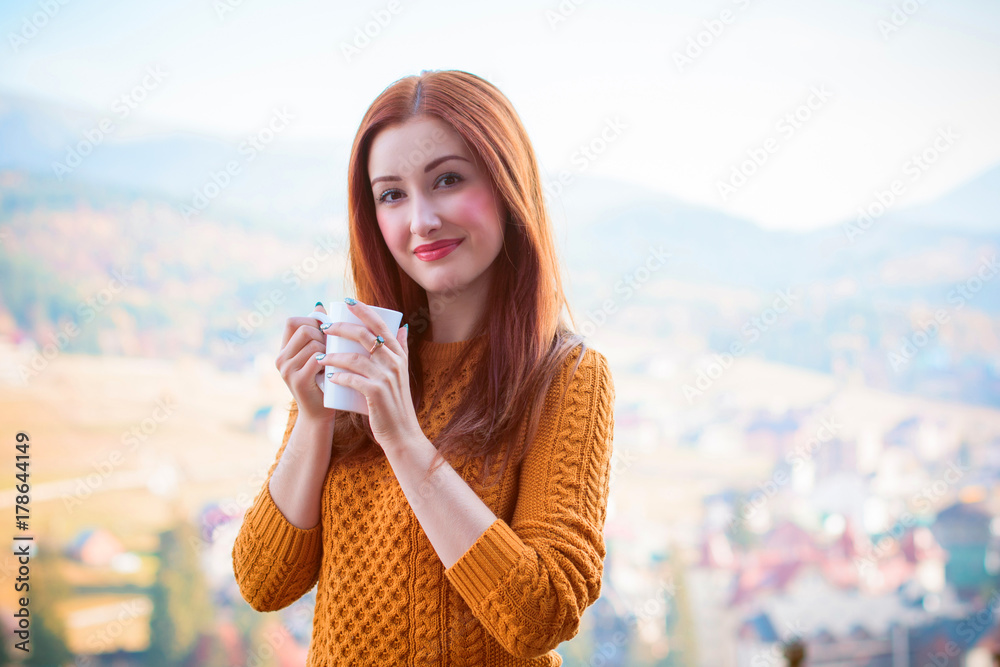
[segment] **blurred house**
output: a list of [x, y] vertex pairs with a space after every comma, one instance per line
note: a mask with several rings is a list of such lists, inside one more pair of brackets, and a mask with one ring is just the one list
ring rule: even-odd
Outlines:
[[[896, 592], [867, 596], [854, 589], [837, 588], [826, 581], [819, 570], [810, 568], [788, 585], [783, 594], [763, 597], [748, 607], [739, 631], [738, 666], [757, 667], [765, 656], [780, 655], [780, 643], [800, 638], [806, 649], [806, 663], [812, 667], [832, 667], [836, 665], [864, 665], [868, 667], [898, 667], [902, 665], [960, 665], [960, 662], [927, 662], [939, 647], [953, 641], [955, 658], [968, 652], [976, 639], [986, 631], [985, 625], [978, 628], [966, 627], [976, 612], [952, 595], [940, 599], [933, 610]], [[963, 643], [956, 642], [958, 633], [966, 637]]]
[[110, 567], [115, 558], [125, 553], [125, 549], [119, 539], [107, 529], [98, 527], [81, 530], [67, 547], [66, 552], [69, 557], [87, 565], [99, 567]]
[[983, 502], [977, 503], [956, 503], [941, 511], [937, 516], [932, 527], [934, 535], [940, 544], [951, 555], [945, 570], [946, 581], [963, 597], [977, 596], [988, 585], [995, 584], [1000, 567], [1000, 537], [994, 531], [994, 514]]
[[752, 415], [750, 421], [745, 428], [745, 435], [748, 451], [765, 455], [769, 458], [780, 460], [784, 453], [792, 449], [794, 445], [794, 437], [802, 417], [795, 412], [787, 411], [779, 416], [763, 410], [757, 410]]

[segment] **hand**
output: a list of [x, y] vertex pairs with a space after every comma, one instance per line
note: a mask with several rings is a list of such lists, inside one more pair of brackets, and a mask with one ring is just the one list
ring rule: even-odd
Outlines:
[[[316, 382], [317, 375], [327, 370], [315, 360], [315, 355], [326, 351], [326, 335], [319, 329], [320, 321], [310, 317], [292, 317], [287, 319], [282, 339], [282, 347], [276, 360], [276, 366], [295, 400], [301, 417], [322, 421], [334, 420], [336, 410], [324, 407], [324, 391]], [[321, 303], [314, 309], [326, 312]]]
[[372, 348], [378, 334], [386, 341], [371, 353], [329, 353], [319, 363], [323, 366], [341, 368], [342, 372], [327, 372], [331, 382], [357, 390], [366, 397], [369, 420], [374, 437], [383, 449], [404, 445], [423, 434], [414, 410], [410, 391], [407, 328], [403, 327], [392, 333], [382, 319], [367, 305], [359, 301], [352, 305], [348, 304], [351, 313], [362, 321], [362, 325], [341, 322], [332, 324], [324, 331], [328, 335], [334, 335], [356, 341], [367, 350]]

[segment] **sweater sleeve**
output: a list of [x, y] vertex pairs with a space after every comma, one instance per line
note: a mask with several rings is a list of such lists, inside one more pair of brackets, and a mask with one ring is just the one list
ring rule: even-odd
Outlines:
[[262, 488], [244, 517], [243, 523], [235, 541], [232, 554], [235, 576], [243, 598], [257, 611], [273, 611], [286, 607], [311, 589], [318, 579], [322, 548], [322, 521], [312, 529], [304, 530], [291, 524], [276, 505], [269, 491], [269, 481], [287, 445], [298, 414], [297, 407], [293, 400], [283, 441]]
[[[615, 391], [607, 360], [593, 348], [587, 349], [572, 381], [566, 387], [565, 374], [557, 392], [548, 394], [539, 431], [524, 460], [519, 475], [519, 493], [510, 525], [498, 518], [445, 573], [483, 626], [509, 653], [521, 658], [539, 657], [577, 634], [583, 612], [599, 597], [606, 549], [603, 534], [608, 497], [614, 421], [613, 410]], [[560, 403], [563, 386], [567, 391]]]

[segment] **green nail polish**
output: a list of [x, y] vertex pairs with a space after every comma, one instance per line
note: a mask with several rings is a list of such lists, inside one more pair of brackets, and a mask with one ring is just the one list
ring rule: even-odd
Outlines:
[[353, 306], [354, 305], [358, 302], [354, 299], [350, 297], [345, 297], [345, 302], [349, 305]]
[[314, 307], [318, 307], [323, 305], [321, 301], [317, 301]]

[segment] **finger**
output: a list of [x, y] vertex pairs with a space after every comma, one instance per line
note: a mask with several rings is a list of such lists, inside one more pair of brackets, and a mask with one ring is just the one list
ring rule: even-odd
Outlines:
[[367, 354], [349, 353], [324, 353], [321, 359], [318, 354], [314, 355], [318, 364], [323, 367], [324, 372], [334, 371], [334, 369], [341, 370], [360, 375], [369, 379], [375, 376], [377, 369], [371, 357]]
[[[397, 353], [401, 352], [402, 348], [398, 346], [398, 340], [396, 345], [392, 345], [388, 342], [395, 339], [393, 333], [379, 315], [368, 305], [352, 299], [353, 304], [345, 298], [345, 300], [351, 313], [358, 317], [367, 328], [374, 334], [382, 336], [386, 344]], [[371, 342], [367, 346], [369, 349], [374, 342], [374, 335]]]
[[335, 322], [328, 325], [320, 325], [320, 332], [326, 335], [331, 335], [351, 340], [356, 342], [368, 349], [375, 343], [375, 334], [370, 331], [367, 326], [346, 322]]
[[294, 316], [286, 319], [286, 323], [283, 331], [281, 347], [284, 347], [297, 330], [303, 326], [309, 326], [318, 330], [320, 322], [314, 318], [306, 316]]
[[289, 344], [283, 350], [276, 363], [280, 371], [283, 365], [288, 364], [291, 371], [299, 370], [307, 363], [309, 357], [325, 351], [326, 347], [325, 339], [319, 341], [316, 337], [321, 335], [318, 331], [309, 327], [301, 327], [296, 333]]
[[334, 372], [327, 369], [326, 376], [331, 382], [357, 390], [367, 398], [375, 389], [372, 381], [366, 377], [355, 373], [347, 372]]
[[275, 361], [276, 367], [280, 370], [287, 360], [293, 360], [302, 349], [309, 349], [315, 351], [326, 351], [326, 337], [319, 329], [308, 325], [301, 325], [295, 329], [289, 340], [285, 341]]
[[317, 355], [323, 353], [325, 347], [311, 341], [311, 342], [302, 348], [293, 358], [291, 364], [291, 369], [297, 369], [304, 377], [309, 378], [313, 377], [322, 372], [326, 372], [325, 366], [315, 359]]
[[310, 395], [314, 395], [322, 401], [323, 391], [322, 383], [323, 377], [320, 370], [311, 371], [307, 362], [306, 366], [298, 370], [293, 376], [292, 384], [300, 394]]
[[368, 395], [374, 389], [372, 383], [366, 378], [350, 373], [332, 373], [328, 371], [326, 376], [332, 383], [347, 387], [354, 389], [363, 395], [366, 400], [362, 403], [363, 410], [361, 414], [370, 416], [367, 403]]
[[408, 324], [403, 326], [398, 329], [396, 337], [404, 353], [408, 356]]

